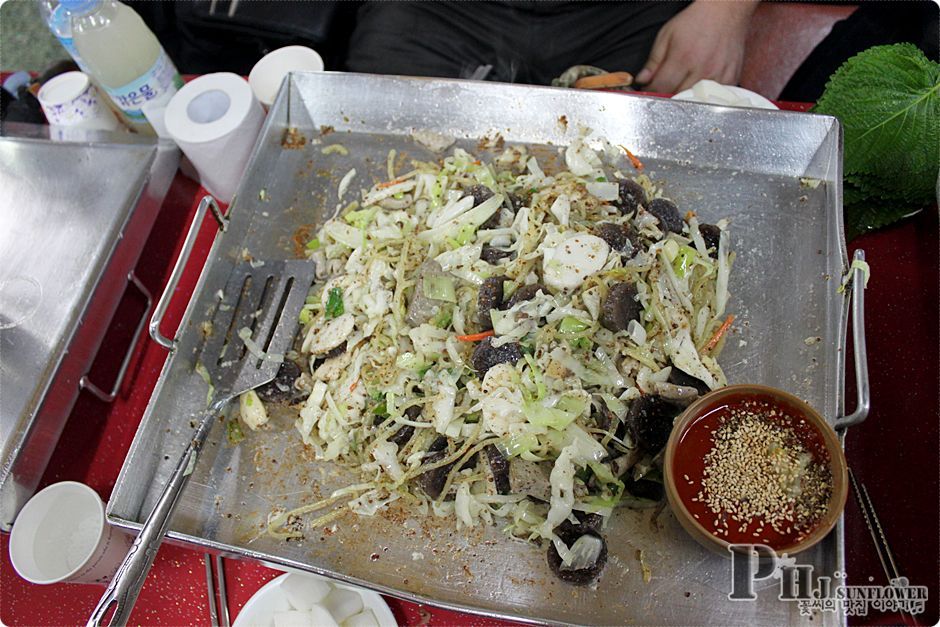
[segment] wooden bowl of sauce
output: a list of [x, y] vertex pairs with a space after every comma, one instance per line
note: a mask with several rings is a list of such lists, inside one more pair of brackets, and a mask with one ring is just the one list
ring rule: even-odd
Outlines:
[[839, 438], [823, 417], [805, 402], [786, 392], [761, 385], [733, 385], [711, 392], [690, 405], [676, 421], [666, 447], [664, 470], [666, 492], [670, 507], [683, 527], [705, 547], [728, 556], [730, 544], [765, 544], [779, 553], [793, 554], [811, 548], [831, 531], [845, 506], [848, 488], [847, 465]]

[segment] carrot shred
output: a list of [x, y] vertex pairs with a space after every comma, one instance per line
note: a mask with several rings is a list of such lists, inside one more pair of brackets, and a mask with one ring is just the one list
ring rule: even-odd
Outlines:
[[474, 342], [479, 341], [496, 334], [493, 330], [489, 330], [480, 333], [465, 335], [460, 335], [456, 336], [456, 340], [467, 342]]
[[355, 390], [358, 385], [359, 379], [357, 378], [349, 387], [349, 392], [351, 393]]
[[403, 182], [407, 179], [401, 178], [397, 178], [390, 181], [385, 182], [381, 182], [376, 185], [377, 188], [381, 189], [389, 187]]
[[703, 352], [712, 350], [726, 333], [731, 326], [735, 318], [735, 315], [729, 315], [715, 333], [703, 347]]
[[574, 87], [581, 89], [615, 89], [629, 87], [633, 82], [633, 77], [629, 72], [614, 72], [580, 78], [575, 82]]
[[622, 145], [619, 145], [625, 152], [632, 165], [637, 171], [642, 172], [645, 167], [644, 165], [629, 149]]

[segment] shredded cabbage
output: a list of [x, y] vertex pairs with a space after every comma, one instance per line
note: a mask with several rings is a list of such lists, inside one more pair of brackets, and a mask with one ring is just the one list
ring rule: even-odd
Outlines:
[[269, 419], [265, 408], [262, 402], [254, 390], [250, 390], [242, 394], [239, 398], [239, 402], [240, 416], [243, 422], [253, 430], [256, 430], [267, 423]]
[[285, 357], [281, 354], [266, 353], [251, 337], [251, 329], [244, 327], [238, 330], [238, 336], [245, 344], [249, 352], [256, 358], [277, 363], [282, 363]]
[[[300, 355], [306, 363], [307, 396], [294, 426], [316, 459], [334, 460], [361, 476], [354, 490], [308, 506], [303, 512], [319, 510], [327, 503], [367, 516], [394, 505], [453, 519], [459, 528], [496, 523], [516, 537], [552, 541], [568, 569], [591, 563], [600, 551], [597, 539], [586, 535], [568, 547], [558, 538], [557, 527], [580, 511], [610, 516], [616, 507], [647, 505], [625, 491], [623, 477], [639, 461], [648, 473], [660, 457], [639, 454], [632, 435], [617, 429], [637, 397], [663, 390], [673, 366], [715, 388], [726, 383], [715, 354], [702, 350], [721, 324], [729, 299], [730, 270], [734, 259], [726, 224], [721, 220], [718, 251], [708, 251], [696, 217], [689, 213], [685, 234], [665, 233], [645, 207], [623, 216], [619, 208], [621, 173], [603, 160], [582, 135], [564, 149], [564, 168], [549, 173], [523, 148], [511, 146], [489, 164], [458, 147], [436, 162], [412, 162], [409, 172], [395, 176], [396, 153], [390, 152], [381, 174], [389, 179], [364, 190], [316, 232], [305, 252], [317, 264], [319, 283], [309, 296], [301, 317], [304, 326]], [[542, 480], [538, 488], [497, 495], [488, 459], [493, 445], [511, 468], [535, 468]], [[609, 294], [617, 282], [628, 282], [636, 289], [639, 316], [611, 328]], [[626, 245], [611, 244], [595, 230], [600, 221], [628, 226], [632, 237]], [[431, 495], [420, 478], [439, 468], [443, 486]], [[354, 168], [343, 177], [337, 194], [344, 200], [357, 173]], [[652, 199], [662, 193], [646, 176], [634, 179]], [[482, 368], [477, 350], [506, 355]], [[503, 294], [484, 304], [479, 297], [484, 285]], [[606, 159], [624, 157], [607, 142], [600, 141]], [[253, 403], [241, 413], [247, 424], [256, 415]], [[252, 347], [250, 333], [243, 338], [255, 356], [272, 359]], [[613, 461], [625, 456], [632, 460], [626, 472]], [[271, 523], [272, 534], [289, 534]]]

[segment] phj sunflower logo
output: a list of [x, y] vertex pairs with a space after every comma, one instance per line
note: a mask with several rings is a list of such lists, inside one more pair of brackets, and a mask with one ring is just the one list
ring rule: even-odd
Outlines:
[[844, 585], [845, 573], [836, 571], [832, 577], [814, 575], [814, 565], [797, 564], [795, 558], [779, 555], [769, 546], [757, 544], [740, 544], [729, 547], [732, 557], [732, 586], [728, 597], [733, 601], [752, 601], [756, 599], [755, 583], [764, 580], [779, 579], [779, 589], [778, 600], [798, 602], [801, 615], [808, 616], [815, 611], [841, 612], [847, 616], [866, 616], [870, 609], [885, 612], [897, 612], [916, 615], [924, 612], [928, 593], [927, 586], [910, 586], [907, 578], [901, 577], [890, 581], [888, 586], [870, 585]]

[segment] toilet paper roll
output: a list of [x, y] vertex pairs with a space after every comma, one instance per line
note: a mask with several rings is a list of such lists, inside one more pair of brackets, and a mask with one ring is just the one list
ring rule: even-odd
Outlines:
[[202, 76], [188, 83], [170, 100], [165, 112], [164, 121], [166, 130], [196, 168], [202, 185], [221, 202], [230, 203], [240, 182], [264, 119], [264, 112], [246, 80], [234, 73], [216, 73]]

